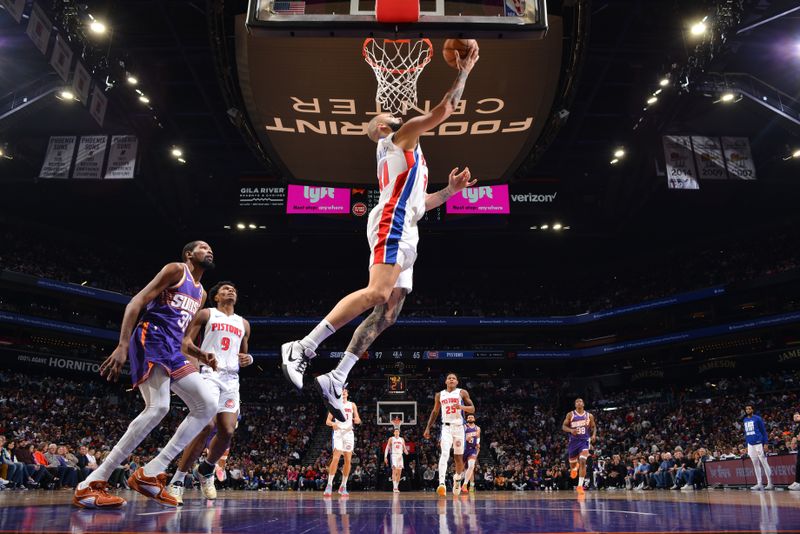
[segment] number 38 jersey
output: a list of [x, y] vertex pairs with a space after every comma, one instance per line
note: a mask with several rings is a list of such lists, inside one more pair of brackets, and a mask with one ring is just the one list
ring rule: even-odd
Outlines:
[[446, 423], [459, 425], [463, 424], [463, 417], [462, 412], [459, 408], [461, 401], [461, 389], [456, 387], [453, 391], [443, 390], [439, 393], [439, 398], [441, 413], [441, 417], [442, 423]]
[[203, 341], [201, 347], [203, 351], [214, 353], [217, 361], [217, 371], [221, 378], [238, 380], [239, 364], [238, 356], [245, 330], [244, 322], [241, 316], [234, 314], [229, 316], [216, 308], [211, 308], [209, 318], [206, 324]]

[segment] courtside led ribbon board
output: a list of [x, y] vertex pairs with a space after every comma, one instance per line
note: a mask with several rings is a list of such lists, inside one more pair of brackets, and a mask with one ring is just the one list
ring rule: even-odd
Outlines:
[[510, 212], [508, 185], [496, 185], [494, 186], [482, 186], [467, 188], [452, 196], [446, 203], [446, 214], [509, 214]]
[[287, 214], [348, 214], [350, 210], [350, 189], [318, 186], [296, 185], [289, 185], [287, 199]]

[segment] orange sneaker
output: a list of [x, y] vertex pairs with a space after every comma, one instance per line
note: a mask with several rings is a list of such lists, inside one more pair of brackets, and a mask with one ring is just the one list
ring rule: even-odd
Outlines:
[[115, 509], [123, 507], [126, 503], [125, 499], [118, 496], [109, 494], [107, 490], [109, 484], [105, 481], [95, 481], [88, 484], [85, 489], [76, 489], [73, 495], [72, 504], [80, 508], [97, 509]]
[[575, 479], [578, 475], [578, 469], [576, 468], [570, 470], [570, 477], [571, 479]]
[[467, 484], [464, 484], [462, 487], [461, 492], [464, 493], [469, 493], [469, 488]]
[[437, 487], [436, 493], [440, 496], [446, 496], [446, 492], [447, 493], [445, 485], [442, 484]]
[[582, 485], [578, 485], [577, 487], [576, 485], [576, 490], [578, 493], [579, 494], [583, 494], [585, 493], [585, 489]]
[[166, 490], [168, 475], [165, 473], [161, 473], [155, 477], [146, 476], [141, 466], [131, 475], [127, 482], [130, 488], [149, 498], [151, 498], [160, 504], [170, 507], [178, 507], [179, 503], [177, 499]]

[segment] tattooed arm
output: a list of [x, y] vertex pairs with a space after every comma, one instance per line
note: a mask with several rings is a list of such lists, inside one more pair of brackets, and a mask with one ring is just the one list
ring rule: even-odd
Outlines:
[[463, 171], [458, 172], [459, 168], [455, 168], [450, 172], [448, 186], [432, 194], [426, 194], [425, 201], [426, 211], [433, 209], [445, 203], [449, 198], [463, 190], [464, 188], [474, 186], [477, 180], [471, 180], [471, 174], [469, 168], [465, 167]]

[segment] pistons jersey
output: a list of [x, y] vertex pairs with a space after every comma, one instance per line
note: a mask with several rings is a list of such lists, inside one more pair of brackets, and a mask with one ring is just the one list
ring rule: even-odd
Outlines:
[[392, 436], [389, 441], [390, 454], [395, 455], [403, 455], [405, 446], [404, 438], [400, 437], [396, 437]]
[[395, 217], [401, 216], [410, 226], [414, 226], [425, 215], [425, 200], [428, 178], [428, 169], [420, 145], [413, 150], [404, 150], [393, 143], [394, 133], [379, 140], [377, 144], [377, 171], [380, 193], [379, 205], [384, 206], [388, 204], [393, 205]]
[[441, 419], [443, 424], [456, 425], [462, 425], [464, 422], [462, 412], [460, 408], [461, 402], [460, 388], [456, 388], [452, 391], [442, 390], [439, 395], [439, 399], [441, 412]]
[[343, 403], [342, 410], [345, 416], [345, 421], [343, 422], [337, 420], [336, 422], [338, 427], [337, 431], [342, 433], [349, 432], [353, 432], [353, 414], [354, 412], [353, 403], [349, 401]]
[[[239, 363], [239, 354], [245, 331], [244, 321], [241, 316], [234, 314], [229, 316], [216, 308], [211, 308], [209, 318], [206, 324], [201, 350], [214, 353], [217, 361], [217, 372], [222, 379], [238, 381]], [[204, 372], [211, 372], [211, 368], [204, 368]]]

